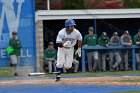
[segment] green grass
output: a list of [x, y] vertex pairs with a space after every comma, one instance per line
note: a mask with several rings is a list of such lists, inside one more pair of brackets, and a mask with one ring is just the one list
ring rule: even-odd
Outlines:
[[12, 69], [11, 67], [0, 67], [0, 77], [12, 77], [13, 76]]
[[[86, 73], [80, 72], [76, 73], [62, 74], [64, 76], [80, 76], [87, 77], [98, 76], [102, 76], [115, 75], [123, 75], [136, 74], [140, 74], [140, 71], [118, 71], [114, 72], [84, 72]], [[0, 67], [0, 77], [9, 77], [13, 76], [12, 69], [11, 67]], [[47, 74], [47, 76], [51, 76], [55, 74]]]
[[[67, 74], [63, 73], [62, 76], [76, 76], [87, 77], [98, 76], [102, 76], [115, 75], [130, 75], [131, 73], [131, 75], [135, 74], [139, 75], [138, 74], [140, 75], [140, 71], [118, 71], [114, 72], [88, 72], [82, 73], [84, 72], [73, 73], [69, 73]], [[47, 74], [47, 76], [52, 76], [55, 74]]]
[[[140, 91], [125, 91], [123, 92], [113, 92], [114, 93], [140, 93]], [[111, 92], [111, 93], [112, 93], [112, 92]]]
[[86, 77], [95, 76], [101, 76], [114, 75], [125, 75], [136, 74], [140, 74], [140, 71], [118, 71], [114, 72], [87, 72], [83, 73], [81, 72], [75, 73], [63, 74], [63, 76], [88, 76]]

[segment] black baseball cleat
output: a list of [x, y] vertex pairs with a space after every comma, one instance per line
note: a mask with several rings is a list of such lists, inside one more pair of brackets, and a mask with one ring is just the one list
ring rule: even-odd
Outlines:
[[114, 69], [116, 68], [112, 67], [111, 66], [110, 71], [114, 72], [116, 70]]
[[60, 81], [61, 77], [62, 76], [58, 75], [56, 77], [55, 83], [56, 82]]
[[14, 76], [18, 76], [17, 72], [16, 74], [15, 72]]

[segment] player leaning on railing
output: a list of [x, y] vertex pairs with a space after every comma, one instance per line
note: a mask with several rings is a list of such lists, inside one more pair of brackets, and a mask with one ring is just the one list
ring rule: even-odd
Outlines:
[[[140, 49], [136, 49], [136, 67], [139, 71], [140, 69]], [[134, 44], [140, 46], [140, 29], [138, 29], [138, 33], [134, 36]]]
[[[109, 61], [110, 69], [111, 71], [115, 71], [116, 70], [118, 66], [121, 62], [120, 50], [110, 50], [109, 56], [110, 60]], [[110, 40], [110, 46], [120, 46], [121, 42], [120, 44], [120, 37], [119, 37], [117, 32], [114, 32], [113, 35]], [[113, 62], [114, 60], [115, 58], [115, 63]], [[113, 63], [114, 63], [114, 64], [113, 65]]]
[[[86, 54], [88, 62], [88, 68], [91, 73], [92, 71], [96, 72], [96, 71], [98, 67], [96, 67], [100, 65], [99, 62], [98, 51], [96, 50], [92, 51], [86, 51]], [[98, 39], [96, 34], [94, 34], [94, 30], [93, 27], [89, 27], [88, 32], [90, 34], [85, 35], [84, 39], [83, 43], [84, 41], [84, 46], [97, 46], [97, 41]], [[99, 68], [100, 70], [100, 67]]]
[[[129, 36], [129, 31], [126, 30], [122, 36], [121, 37], [121, 45], [125, 46], [123, 47], [128, 47], [132, 45], [132, 40], [130, 34]], [[127, 71], [128, 71], [129, 64], [128, 63], [128, 54], [129, 50], [122, 50], [121, 53], [122, 60], [122, 64], [120, 64], [120, 68], [123, 69], [123, 62], [125, 66], [124, 65], [124, 70]]]
[[[100, 49], [99, 54], [101, 58], [101, 60], [100, 61], [102, 66], [100, 67], [102, 67], [102, 71], [105, 72], [106, 70], [106, 58], [109, 52], [106, 50], [101, 50]], [[98, 42], [99, 45], [102, 46], [108, 47], [109, 45], [109, 38], [106, 32], [102, 32], [102, 35], [99, 37]]]

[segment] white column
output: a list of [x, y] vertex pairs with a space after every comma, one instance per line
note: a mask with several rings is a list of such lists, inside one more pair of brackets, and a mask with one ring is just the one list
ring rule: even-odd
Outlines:
[[47, 0], [47, 10], [50, 10], [50, 0]]

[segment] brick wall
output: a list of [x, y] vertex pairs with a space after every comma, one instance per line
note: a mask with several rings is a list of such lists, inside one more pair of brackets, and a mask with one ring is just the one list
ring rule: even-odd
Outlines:
[[36, 58], [37, 66], [37, 72], [39, 72], [43, 71], [43, 65], [44, 51], [44, 46], [43, 42], [44, 44], [43, 39], [43, 21], [37, 21], [36, 26], [36, 52], [37, 58], [36, 56], [37, 60]]

